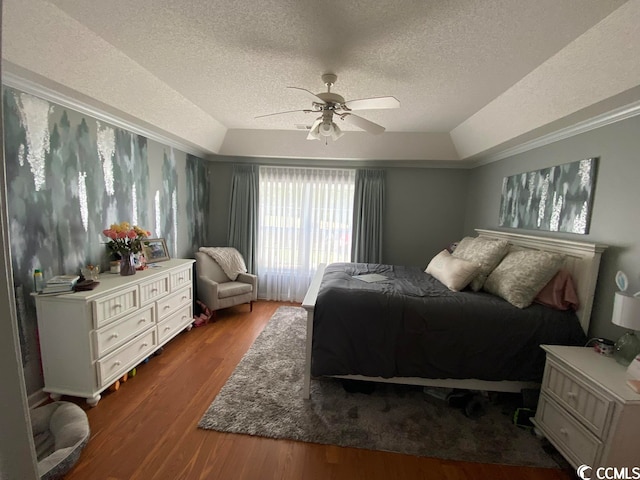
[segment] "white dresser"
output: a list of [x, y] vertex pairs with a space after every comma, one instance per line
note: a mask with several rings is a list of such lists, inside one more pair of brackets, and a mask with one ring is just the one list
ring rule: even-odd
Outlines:
[[193, 294], [192, 267], [194, 260], [172, 259], [130, 276], [123, 276], [106, 273], [99, 276], [100, 284], [94, 290], [54, 296], [36, 296], [39, 337], [45, 385], [43, 389], [54, 397], [64, 394], [86, 398], [89, 405], [96, 406], [104, 390], [185, 328], [190, 328], [193, 318]]
[[640, 433], [640, 395], [626, 385], [626, 369], [615, 362], [613, 358], [601, 356], [591, 348], [543, 345], [547, 357], [540, 398], [534, 422], [536, 426], [575, 468], [585, 464], [595, 469], [599, 467], [627, 467], [640, 466], [640, 449], [638, 441]]

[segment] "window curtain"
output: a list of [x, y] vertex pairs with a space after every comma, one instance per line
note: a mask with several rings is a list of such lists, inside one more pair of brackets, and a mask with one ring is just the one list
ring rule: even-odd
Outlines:
[[260, 167], [257, 268], [259, 297], [270, 300], [301, 302], [320, 263], [348, 262], [350, 257], [355, 170], [269, 167]]
[[351, 262], [372, 263], [382, 263], [382, 226], [384, 202], [385, 178], [385, 170], [369, 169], [357, 169], [355, 177], [355, 185], [353, 227], [353, 237], [351, 256]]
[[228, 239], [228, 245], [234, 247], [243, 255], [247, 269], [251, 273], [255, 272], [256, 247], [258, 222], [257, 217], [258, 213], [259, 165], [234, 165], [233, 169], [230, 199], [230, 209]]

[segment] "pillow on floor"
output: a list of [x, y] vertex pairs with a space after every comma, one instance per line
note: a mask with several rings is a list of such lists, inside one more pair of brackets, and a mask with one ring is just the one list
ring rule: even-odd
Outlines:
[[452, 255], [471, 262], [480, 265], [480, 269], [477, 275], [471, 282], [471, 290], [476, 291], [481, 290], [488, 276], [500, 262], [507, 253], [509, 249], [509, 245], [506, 240], [492, 239], [481, 237], [465, 237], [458, 244]]
[[463, 259], [454, 257], [445, 249], [433, 258], [427, 267], [425, 272], [431, 275], [453, 291], [459, 291], [463, 289], [468, 285], [478, 272], [480, 268], [478, 265]]
[[510, 251], [488, 277], [484, 285], [485, 290], [506, 300], [513, 305], [519, 308], [525, 308], [529, 306], [540, 291], [556, 274], [560, 269], [564, 260], [563, 255], [541, 251], [529, 250]]

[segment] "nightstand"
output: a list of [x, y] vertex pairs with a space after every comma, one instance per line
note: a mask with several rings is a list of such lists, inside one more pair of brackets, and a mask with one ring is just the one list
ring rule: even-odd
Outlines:
[[626, 369], [617, 363], [613, 358], [600, 355], [591, 348], [543, 345], [546, 355], [546, 363], [540, 397], [534, 423], [537, 428], [575, 468], [583, 464], [593, 467], [625, 467], [640, 466], [640, 395], [626, 385]]

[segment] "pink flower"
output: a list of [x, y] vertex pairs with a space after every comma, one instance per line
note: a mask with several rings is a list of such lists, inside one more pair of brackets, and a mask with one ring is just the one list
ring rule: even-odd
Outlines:
[[121, 232], [117, 233], [117, 238], [119, 239], [123, 239], [127, 238], [127, 233], [125, 232]]
[[135, 239], [137, 237], [137, 233], [132, 228], [127, 234], [128, 238], [133, 239]]

